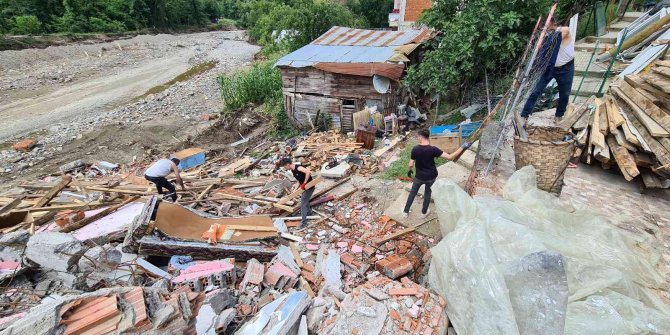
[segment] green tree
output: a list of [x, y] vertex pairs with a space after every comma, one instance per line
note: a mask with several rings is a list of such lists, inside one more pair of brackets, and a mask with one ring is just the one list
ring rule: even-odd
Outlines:
[[433, 3], [433, 8], [424, 13], [420, 21], [439, 32], [438, 36], [427, 43], [427, 51], [420, 63], [409, 68], [405, 83], [411, 86], [423, 89], [430, 93], [450, 94], [469, 82], [480, 80], [486, 71], [492, 71], [502, 68], [512, 69], [514, 63], [518, 58], [527, 41], [538, 16], [545, 15], [551, 4], [550, 0], [446, 0]]
[[14, 22], [12, 30], [12, 33], [17, 34], [39, 34], [41, 31], [41, 23], [37, 17], [33, 15], [23, 15], [14, 17]]
[[[259, 19], [256, 25], [251, 28], [251, 36], [266, 46], [277, 44], [291, 51], [309, 43], [334, 26], [360, 27], [364, 25], [364, 20], [356, 16], [346, 7], [338, 3], [321, 1], [307, 1], [296, 7], [285, 5], [279, 5], [275, 7], [266, 15]], [[285, 33], [281, 36], [281, 32]]]
[[388, 27], [388, 15], [393, 9], [393, 0], [347, 0], [347, 7], [355, 14], [365, 18], [367, 28], [381, 28]]

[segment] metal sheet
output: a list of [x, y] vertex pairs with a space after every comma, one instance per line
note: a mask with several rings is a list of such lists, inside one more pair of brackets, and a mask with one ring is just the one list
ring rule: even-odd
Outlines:
[[[647, 47], [634, 58], [631, 64], [622, 71], [619, 76], [620, 78], [624, 78], [625, 75], [638, 73], [658, 57], [667, 46], [668, 45], [662, 44], [661, 45], [651, 46]], [[665, 40], [670, 39], [670, 30], [668, 30], [656, 40]]]
[[412, 44], [418, 44], [430, 38], [430, 31], [426, 29], [401, 31], [357, 29], [335, 26], [309, 44], [283, 57], [276, 62], [275, 66], [305, 67], [321, 62], [344, 63], [365, 63], [386, 62], [393, 56], [397, 47]]

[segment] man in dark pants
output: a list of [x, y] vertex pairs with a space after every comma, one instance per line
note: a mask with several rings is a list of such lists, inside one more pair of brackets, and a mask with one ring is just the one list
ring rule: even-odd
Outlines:
[[311, 213], [311, 209], [310, 202], [315, 190], [315, 186], [306, 189], [306, 185], [312, 180], [311, 171], [308, 169], [299, 165], [294, 164], [290, 158], [282, 158], [278, 165], [285, 170], [290, 171], [299, 184], [299, 187], [304, 191], [301, 196], [301, 214], [302, 218], [300, 228], [306, 226], [307, 222], [307, 218]]
[[458, 149], [453, 153], [445, 153], [440, 149], [429, 144], [429, 131], [425, 129], [418, 131], [419, 144], [412, 149], [408, 169], [407, 176], [411, 178], [413, 173], [413, 167], [416, 166], [416, 175], [413, 180], [413, 184], [403, 212], [403, 217], [407, 218], [413, 201], [421, 186], [425, 185], [421, 218], [425, 218], [430, 214], [429, 207], [432, 192], [431, 188], [438, 175], [435, 158], [442, 157], [451, 160], [459, 156], [462, 152], [470, 147], [472, 143], [466, 142]]
[[173, 202], [177, 200], [176, 187], [167, 180], [166, 176], [173, 172], [175, 173], [177, 183], [180, 185], [182, 190], [185, 190], [183, 182], [179, 173], [178, 165], [180, 160], [173, 156], [168, 159], [161, 159], [152, 164], [145, 172], [145, 179], [155, 184], [159, 194], [164, 194], [163, 189], [164, 187], [170, 192], [164, 196], [171, 198]]
[[553, 77], [556, 80], [559, 93], [559, 97], [555, 115], [555, 122], [557, 123], [561, 121], [567, 108], [571, 91], [574, 74], [574, 43], [570, 34], [569, 27], [559, 27], [553, 17], [550, 28], [553, 32], [547, 36], [547, 39], [543, 46], [542, 57], [550, 57], [546, 67], [535, 87], [525, 104], [521, 113], [525, 123], [532, 112], [537, 100]]

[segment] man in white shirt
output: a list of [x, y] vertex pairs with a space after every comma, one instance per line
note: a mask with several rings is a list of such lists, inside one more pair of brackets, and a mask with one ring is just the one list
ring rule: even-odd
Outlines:
[[182, 190], [185, 190], [183, 182], [179, 173], [178, 165], [180, 160], [173, 156], [168, 159], [161, 159], [152, 164], [145, 172], [145, 179], [155, 184], [159, 194], [164, 194], [163, 189], [164, 188], [168, 189], [169, 193], [164, 196], [166, 197], [170, 197], [174, 203], [177, 198], [176, 189], [174, 185], [167, 180], [166, 176], [173, 172], [175, 174], [177, 183], [180, 185]]
[[560, 27], [552, 16], [551, 26], [548, 28], [554, 32], [548, 35], [542, 47], [546, 52], [537, 61], [542, 61], [542, 57], [549, 57], [546, 68], [537, 83], [533, 91], [529, 96], [521, 112], [521, 116], [525, 122], [532, 112], [536, 102], [552, 78], [556, 80], [558, 88], [559, 97], [555, 114], [555, 122], [557, 123], [561, 121], [567, 108], [571, 91], [574, 74], [574, 43], [571, 36], [569, 27]]

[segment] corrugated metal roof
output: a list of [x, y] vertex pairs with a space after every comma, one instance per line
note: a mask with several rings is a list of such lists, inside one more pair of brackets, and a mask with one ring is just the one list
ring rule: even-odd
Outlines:
[[335, 26], [311, 43], [311, 44], [316, 45], [345, 46], [368, 46], [375, 47], [398, 46], [413, 43], [420, 43], [429, 37], [429, 29], [400, 31], [378, 30], [357, 29]]
[[430, 31], [426, 29], [401, 31], [389, 31], [357, 29], [335, 26], [329, 30], [311, 43], [279, 59], [274, 66], [307, 67], [321, 62], [338, 63], [369, 63], [386, 62], [396, 53], [395, 48], [404, 45], [421, 43], [430, 37]]

